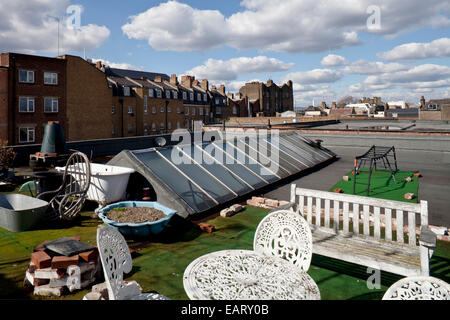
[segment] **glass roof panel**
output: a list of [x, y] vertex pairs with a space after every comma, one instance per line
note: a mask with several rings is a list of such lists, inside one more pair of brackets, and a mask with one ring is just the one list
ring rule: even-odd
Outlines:
[[200, 212], [208, 209], [216, 205], [212, 200], [191, 182], [188, 180], [154, 151], [150, 151], [148, 152], [136, 152], [133, 154], [170, 188], [190, 206], [195, 211]]

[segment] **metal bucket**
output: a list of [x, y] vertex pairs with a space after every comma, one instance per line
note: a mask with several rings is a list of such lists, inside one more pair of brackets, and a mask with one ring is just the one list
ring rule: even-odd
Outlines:
[[19, 232], [31, 230], [39, 225], [49, 204], [48, 202], [21, 194], [0, 194], [0, 227], [4, 228], [10, 231]]

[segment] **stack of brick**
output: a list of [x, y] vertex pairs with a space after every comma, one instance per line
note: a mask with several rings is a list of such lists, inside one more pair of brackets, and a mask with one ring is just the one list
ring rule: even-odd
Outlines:
[[277, 208], [284, 205], [289, 204], [289, 201], [277, 200], [261, 197], [259, 197], [253, 196], [252, 199], [247, 200], [247, 205], [263, 208], [268, 209], [272, 209]]
[[[31, 261], [28, 268], [25, 273], [24, 287], [33, 291], [34, 295], [45, 296], [60, 296], [66, 293], [86, 288], [97, 281], [102, 279], [103, 275], [98, 253], [97, 248], [71, 256], [64, 256], [45, 248], [44, 244], [50, 241], [46, 241], [36, 247], [31, 255]], [[79, 241], [79, 238], [75, 237], [71, 239]]]

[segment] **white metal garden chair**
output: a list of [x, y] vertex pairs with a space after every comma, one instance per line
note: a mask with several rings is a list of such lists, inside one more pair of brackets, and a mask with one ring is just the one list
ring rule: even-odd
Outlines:
[[450, 285], [442, 280], [428, 276], [415, 276], [413, 277], [408, 277], [401, 279], [395, 283], [387, 290], [382, 299], [385, 300], [450, 300]]
[[74, 152], [68, 159], [64, 170], [63, 181], [61, 185], [57, 190], [44, 192], [37, 195], [36, 197], [40, 199], [49, 195], [53, 196], [49, 202], [49, 206], [52, 210], [48, 214], [50, 219], [59, 218], [63, 220], [73, 220], [80, 212], [85, 202], [90, 184], [90, 162], [87, 156], [81, 152]]
[[97, 228], [97, 244], [104, 273], [105, 280], [107, 284], [109, 300], [171, 300], [163, 295], [152, 293], [141, 293], [141, 287], [135, 282], [124, 283], [123, 277], [124, 273], [129, 273], [132, 269], [132, 260], [130, 252], [126, 242], [121, 233], [115, 229], [107, 226]]
[[309, 268], [312, 256], [312, 235], [311, 230], [306, 220], [297, 213], [290, 210], [278, 210], [270, 213], [260, 222], [257, 228], [254, 239], [254, 252], [280, 257], [299, 267], [302, 271], [306, 272]]

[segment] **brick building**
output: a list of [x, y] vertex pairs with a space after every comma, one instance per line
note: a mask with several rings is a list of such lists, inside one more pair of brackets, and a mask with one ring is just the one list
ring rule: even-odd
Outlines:
[[66, 94], [67, 102], [66, 115], [67, 119], [65, 128], [67, 133], [66, 140], [71, 141], [94, 139], [102, 139], [111, 137], [112, 125], [111, 104], [112, 106], [112, 91], [106, 78], [105, 74], [94, 65], [78, 56], [64, 55], [58, 58], [66, 60]]
[[8, 67], [4, 67], [0, 66], [0, 140], [7, 141], [9, 137], [8, 132], [8, 76], [8, 71], [9, 71]]
[[293, 88], [292, 81], [289, 81], [281, 86], [276, 85], [270, 78], [267, 83], [255, 82], [246, 83], [239, 91], [242, 97], [246, 97], [254, 101], [259, 100], [259, 111], [252, 110], [252, 116], [256, 116], [258, 113], [262, 113], [266, 116], [275, 116], [277, 112], [279, 113], [294, 109], [293, 98]]
[[[61, 59], [13, 53], [1, 53], [0, 58], [2, 86], [2, 99], [0, 99], [0, 114], [7, 117], [1, 119], [3, 136], [7, 126], [7, 139], [10, 145], [18, 144], [41, 143], [43, 136], [44, 128], [48, 121], [60, 121], [67, 137], [66, 96], [66, 61]], [[6, 86], [4, 81], [7, 77]]]
[[450, 120], [450, 98], [444, 99], [431, 99], [428, 101], [426, 101], [423, 95], [420, 100], [419, 117], [420, 120]]
[[209, 122], [211, 118], [210, 113], [210, 99], [208, 93], [209, 85], [206, 79], [202, 80], [201, 83], [192, 76], [186, 75], [181, 76], [181, 83], [178, 84], [183, 103], [184, 121], [184, 128], [192, 130], [194, 121], [202, 121], [205, 123]]

